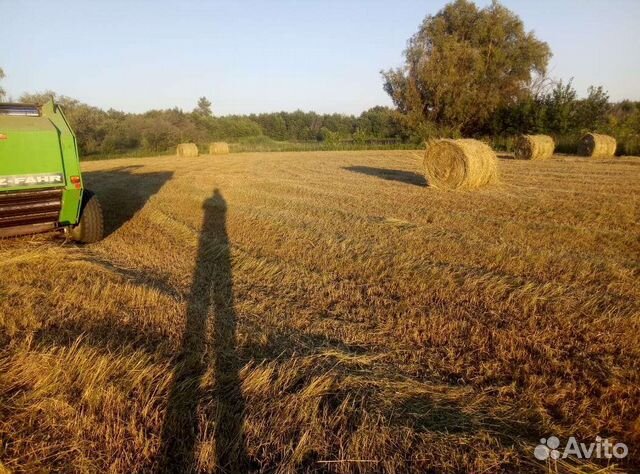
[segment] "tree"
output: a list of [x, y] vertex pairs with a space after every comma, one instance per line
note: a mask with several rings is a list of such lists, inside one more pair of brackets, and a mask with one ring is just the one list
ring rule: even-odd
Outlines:
[[544, 111], [546, 125], [545, 127], [546, 131], [558, 134], [565, 134], [575, 129], [576, 121], [576, 100], [577, 94], [572, 84], [573, 78], [566, 85], [561, 80], [557, 82], [551, 91], [543, 96], [542, 100], [542, 104]]
[[107, 133], [107, 114], [103, 110], [84, 104], [77, 100], [66, 96], [59, 95], [50, 90], [39, 93], [25, 93], [20, 97], [20, 101], [26, 103], [41, 105], [52, 99], [61, 106], [75, 133], [81, 154], [86, 155], [100, 152], [103, 140]]
[[[0, 88], [0, 101], [4, 99], [5, 94], [5, 90], [1, 87]], [[5, 74], [2, 68], [0, 68], [0, 80], [4, 78], [5, 76]]]
[[609, 96], [602, 86], [595, 87], [591, 85], [588, 89], [588, 97], [578, 102], [576, 110], [576, 119], [578, 128], [585, 130], [601, 130], [607, 124], [607, 120], [611, 107], [609, 103]]
[[258, 115], [254, 114], [249, 115], [249, 119], [259, 124], [264, 134], [265, 135], [275, 140], [283, 141], [289, 139], [288, 135], [287, 126], [285, 118], [286, 114], [285, 112], [279, 112], [277, 113], [263, 113]]
[[608, 125], [605, 130], [609, 134], [613, 135], [617, 138], [620, 145], [622, 154], [635, 156], [640, 155], [640, 102], [634, 102], [625, 100], [617, 104], [614, 104], [611, 108], [608, 119]]
[[378, 138], [402, 138], [403, 134], [402, 126], [399, 122], [399, 118], [396, 111], [388, 107], [376, 106], [361, 113], [357, 120], [357, 129], [365, 131], [369, 137]]
[[20, 102], [31, 104], [39, 105], [40, 106], [52, 99], [59, 103], [63, 100], [71, 101], [77, 103], [74, 99], [67, 98], [63, 96], [60, 96], [53, 91], [47, 89], [46, 91], [34, 93], [25, 93], [20, 96]]
[[198, 108], [194, 109], [194, 113], [195, 113], [206, 116], [212, 116], [212, 111], [211, 107], [212, 103], [205, 97], [203, 96], [198, 100], [197, 107]]
[[523, 23], [515, 14], [495, 1], [490, 6], [480, 9], [470, 0], [455, 0], [435, 15], [426, 17], [419, 30], [410, 40], [404, 53], [405, 63], [403, 67], [382, 72], [385, 81], [384, 88], [413, 127], [424, 130], [433, 129], [433, 124], [452, 133], [460, 132], [471, 134], [485, 126], [496, 110], [516, 101], [529, 93], [528, 87], [536, 73], [543, 75], [551, 55], [549, 46], [536, 38], [532, 32], [526, 32]]

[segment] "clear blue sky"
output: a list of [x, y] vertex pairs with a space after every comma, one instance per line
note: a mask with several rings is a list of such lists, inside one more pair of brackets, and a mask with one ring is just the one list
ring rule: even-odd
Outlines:
[[[24, 92], [50, 89], [96, 106], [134, 112], [177, 106], [190, 111], [200, 96], [206, 96], [213, 102], [215, 115], [301, 109], [322, 112], [358, 113], [374, 105], [390, 105], [378, 71], [401, 64], [404, 45], [427, 14], [436, 12], [445, 4], [445, 0], [206, 1], [128, 1], [0, 0], [0, 65], [7, 75], [2, 85], [14, 99]], [[589, 84], [604, 86], [614, 101], [624, 98], [640, 100], [640, 0], [503, 0], [504, 4], [522, 17], [526, 26], [551, 45], [554, 56], [549, 67], [552, 77], [567, 79], [572, 77], [579, 94], [584, 95]]]

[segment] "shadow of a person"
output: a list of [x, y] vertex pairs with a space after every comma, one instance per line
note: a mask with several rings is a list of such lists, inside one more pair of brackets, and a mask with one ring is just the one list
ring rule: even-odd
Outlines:
[[198, 406], [204, 395], [201, 385], [210, 361], [213, 357], [213, 395], [216, 406], [215, 417], [215, 441], [216, 463], [222, 472], [244, 472], [247, 466], [243, 432], [244, 404], [239, 377], [240, 363], [236, 350], [236, 317], [234, 308], [230, 254], [230, 246], [226, 230], [226, 202], [219, 191], [215, 190], [213, 196], [203, 203], [204, 213], [202, 229], [199, 240], [196, 266], [187, 307], [186, 322], [180, 355], [174, 370], [174, 377], [161, 436], [160, 454], [162, 458], [160, 470], [164, 472], [197, 472], [197, 448], [200, 420]]

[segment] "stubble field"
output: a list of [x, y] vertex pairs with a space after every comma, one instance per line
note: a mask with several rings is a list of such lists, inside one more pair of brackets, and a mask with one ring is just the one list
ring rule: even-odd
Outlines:
[[[81, 247], [47, 235], [0, 241], [0, 471], [19, 472], [247, 472], [476, 472], [633, 470], [640, 464], [640, 158], [603, 161], [561, 156], [542, 163], [500, 159], [501, 184], [473, 192], [446, 192], [425, 187], [419, 152], [252, 153], [184, 159], [164, 157], [83, 163], [84, 179], [103, 203], [108, 236], [98, 244]], [[536, 461], [532, 448], [549, 435], [591, 442], [598, 435], [628, 444], [630, 452], [625, 462]]]

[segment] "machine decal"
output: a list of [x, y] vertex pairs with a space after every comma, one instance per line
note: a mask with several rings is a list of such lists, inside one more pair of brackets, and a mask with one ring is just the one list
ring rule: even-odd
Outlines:
[[9, 187], [16, 187], [25, 186], [25, 187], [37, 185], [50, 185], [55, 184], [64, 185], [64, 178], [62, 173], [49, 173], [47, 174], [19, 175], [7, 176], [0, 176], [0, 188]]

